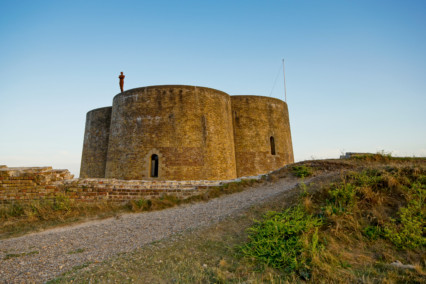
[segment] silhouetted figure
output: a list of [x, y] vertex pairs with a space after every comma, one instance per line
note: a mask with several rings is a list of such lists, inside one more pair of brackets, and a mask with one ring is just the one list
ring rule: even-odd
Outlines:
[[120, 79], [119, 85], [120, 85], [121, 92], [123, 92], [124, 82], [125, 74], [124, 76], [122, 71], [121, 74], [118, 78]]

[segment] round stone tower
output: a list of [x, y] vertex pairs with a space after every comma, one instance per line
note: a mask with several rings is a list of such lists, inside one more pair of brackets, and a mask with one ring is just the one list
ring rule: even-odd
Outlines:
[[232, 179], [237, 177], [235, 160], [232, 117], [231, 110], [231, 99], [229, 95], [217, 90], [203, 87], [176, 85], [154, 86], [132, 89], [119, 94], [113, 98], [113, 102], [107, 159], [105, 174], [105, 178], [130, 179], [187, 180], [217, 180]]
[[86, 116], [86, 122], [84, 138], [83, 149], [80, 173], [80, 178], [85, 178], [89, 177], [94, 178], [105, 178], [105, 169], [108, 146], [112, 107], [105, 107], [103, 108], [99, 108], [88, 112]]
[[129, 90], [116, 95], [113, 100], [113, 106], [93, 110], [87, 113], [80, 177], [149, 180], [225, 180], [239, 177], [263, 174], [293, 162], [293, 153], [287, 104], [279, 99], [257, 96], [230, 96], [223, 92], [210, 88], [180, 85], [165, 85], [138, 88]]
[[238, 177], [262, 174], [279, 168], [287, 164], [294, 162], [293, 152], [287, 104], [279, 99], [259, 96], [231, 96], [234, 131], [235, 151], [236, 158], [237, 172]]

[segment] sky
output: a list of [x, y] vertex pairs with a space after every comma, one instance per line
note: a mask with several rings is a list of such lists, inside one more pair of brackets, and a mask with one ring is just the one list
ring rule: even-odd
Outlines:
[[179, 84], [211, 87], [233, 95], [257, 95], [274, 97], [284, 100], [282, 59], [285, 59], [286, 86], [295, 161], [338, 157], [345, 152], [373, 152], [384, 151], [395, 156], [426, 156], [426, 1], [359, 0], [311, 1], [282, 0], [254, 1], [205, 0], [191, 1], [112, 1], [104, 0], [42, 1], [0, 1], [0, 164], [11, 166], [49, 166], [68, 169], [78, 177], [80, 166], [86, 113], [92, 109], [111, 105], [113, 97], [120, 92], [117, 77], [122, 70], [126, 76], [124, 88], [128, 89], [150, 85]]

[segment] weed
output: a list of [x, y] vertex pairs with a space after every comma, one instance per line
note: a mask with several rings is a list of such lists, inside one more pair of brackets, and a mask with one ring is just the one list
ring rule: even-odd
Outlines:
[[[338, 275], [348, 282], [354, 282], [361, 277], [368, 282], [372, 279], [385, 279], [383, 275], [389, 273], [366, 267], [361, 269], [363, 262], [354, 261], [354, 255], [358, 258], [358, 253], [354, 248], [364, 245], [378, 247], [378, 257], [383, 260], [383, 255], [395, 255], [401, 249], [413, 249], [424, 248], [426, 244], [424, 223], [426, 211], [424, 205], [426, 190], [424, 174], [426, 169], [416, 166], [393, 166], [387, 165], [383, 167], [374, 166], [356, 171], [344, 173], [339, 181], [325, 186], [322, 190], [312, 194], [308, 193], [304, 184], [299, 185], [300, 195], [298, 203], [294, 208], [303, 208], [306, 216], [322, 216], [320, 224], [309, 231], [297, 231], [299, 219], [295, 218], [292, 211], [284, 211], [288, 217], [298, 221], [292, 226], [297, 234], [285, 233], [277, 237], [273, 234], [281, 229], [276, 219], [279, 214], [274, 213], [249, 230], [249, 241], [244, 247], [244, 253], [267, 266], [285, 271], [287, 276], [296, 273], [300, 278], [323, 282], [324, 278], [333, 279]], [[417, 279], [416, 273], [405, 276], [390, 276], [394, 279]], [[360, 259], [370, 259], [370, 256], [364, 255]], [[371, 273], [377, 274], [379, 278], [374, 278]], [[325, 249], [317, 250], [318, 246]], [[348, 270], [354, 271], [348, 274]]]
[[258, 262], [274, 268], [283, 269], [288, 272], [296, 272], [304, 278], [308, 279], [310, 257], [318, 251], [318, 233], [317, 229], [322, 223], [321, 219], [305, 212], [301, 206], [297, 206], [288, 209], [281, 213], [275, 212], [268, 212], [261, 221], [256, 222], [249, 230], [249, 242], [240, 248], [245, 256], [254, 258]]
[[74, 250], [75, 251], [70, 251], [66, 254], [74, 254], [81, 253], [85, 251], [85, 249], [81, 248]]
[[6, 254], [5, 258], [4, 259], [6, 260], [12, 258], [26, 256], [32, 255], [39, 254], [39, 251], [33, 251], [25, 253], [13, 254]]
[[304, 165], [300, 165], [298, 166], [294, 166], [292, 167], [292, 171], [294, 175], [300, 178], [308, 177], [312, 175], [313, 173], [313, 169], [310, 167]]
[[356, 192], [355, 190], [355, 186], [349, 183], [338, 185], [333, 185], [331, 189], [330, 189], [328, 193], [330, 198], [326, 200], [326, 204], [324, 211], [329, 215], [345, 213], [350, 213], [355, 203], [355, 196]]
[[135, 212], [142, 211], [147, 211], [151, 209], [152, 205], [152, 200], [142, 198], [137, 200], [132, 200], [128, 202], [127, 206], [130, 210]]
[[383, 230], [380, 226], [376, 226], [368, 225], [368, 226], [364, 228], [362, 232], [364, 236], [371, 240], [376, 240], [379, 238], [383, 236]]
[[392, 157], [390, 152], [388, 153], [383, 150], [381, 151], [380, 151], [375, 154], [368, 154], [370, 153], [362, 154], [356, 154], [351, 157], [351, 159], [358, 160], [366, 161], [371, 162], [388, 162], [394, 157]]
[[34, 230], [78, 221], [88, 217], [98, 216], [99, 217], [109, 217], [119, 211], [123, 211], [125, 208], [121, 205], [103, 202], [90, 203], [70, 201], [68, 197], [59, 196], [53, 200], [47, 199], [34, 200], [29, 202], [18, 202], [0, 206], [0, 237], [4, 238], [13, 235], [19, 235], [26, 232]]
[[399, 219], [391, 219], [391, 222], [385, 225], [384, 232], [385, 237], [387, 238], [398, 247], [403, 248], [414, 248], [426, 246], [426, 236], [425, 238], [426, 228], [425, 224], [426, 216], [426, 212], [424, 204], [426, 196], [426, 186], [424, 186], [419, 183], [414, 183], [412, 188], [410, 189], [411, 193], [407, 206], [399, 208], [398, 214]]
[[[314, 185], [310, 184], [285, 193], [267, 205], [263, 203], [242, 214], [220, 222], [209, 228], [193, 231], [172, 241], [164, 240], [98, 265], [87, 270], [79, 270], [63, 277], [62, 282], [92, 283], [109, 281], [120, 283], [134, 281], [150, 283], [293, 283], [300, 283], [307, 279], [312, 283], [424, 283], [425, 258], [424, 247], [401, 249], [385, 236], [384, 229], [388, 224], [394, 224], [398, 235], [404, 231], [404, 219], [412, 219], [416, 206], [409, 203], [423, 200], [419, 197], [425, 195], [417, 189], [425, 187], [425, 159], [400, 160], [392, 157], [389, 163], [366, 163], [362, 160], [328, 161], [309, 162], [309, 166], [314, 167], [316, 172], [343, 169], [341, 175], [329, 176]], [[289, 265], [273, 265], [257, 259], [254, 255], [265, 252], [269, 250], [271, 255], [287, 250], [291, 251], [280, 259], [277, 255], [278, 262], [285, 260], [298, 269], [293, 271]], [[298, 226], [287, 226], [287, 235], [273, 234], [286, 224], [303, 224], [307, 218], [319, 219], [321, 224], [302, 231]], [[241, 189], [242, 183], [207, 189], [208, 198]], [[398, 269], [388, 265], [396, 260], [414, 265], [416, 269]], [[327, 204], [333, 204], [338, 214], [327, 215], [324, 210]], [[411, 213], [402, 218], [401, 208], [408, 208]], [[272, 236], [271, 242], [265, 242], [260, 234], [267, 231], [264, 238]], [[303, 212], [303, 218], [298, 218], [291, 210]], [[183, 202], [204, 200], [202, 195]], [[283, 171], [275, 174], [282, 176], [291, 171], [291, 166], [286, 168], [288, 172]], [[252, 226], [258, 228], [259, 233], [244, 229]], [[241, 248], [252, 250], [245, 258]], [[269, 211], [282, 212], [269, 215], [263, 215]], [[253, 224], [252, 219], [263, 220]], [[294, 209], [285, 211], [292, 204]], [[421, 210], [426, 210], [422, 201]], [[272, 221], [266, 218], [271, 215]]]
[[[93, 263], [94, 262], [86, 262], [82, 264], [72, 267], [72, 269], [65, 273], [61, 276], [57, 278], [47, 281], [46, 284], [49, 284], [60, 283], [65, 280], [65, 276], [69, 275], [83, 269], [88, 267], [89, 265]], [[72, 279], [71, 282], [73, 282]]]
[[69, 211], [71, 208], [71, 202], [68, 196], [61, 194], [59, 195], [57, 195], [53, 200], [53, 202], [52, 209], [56, 211]]

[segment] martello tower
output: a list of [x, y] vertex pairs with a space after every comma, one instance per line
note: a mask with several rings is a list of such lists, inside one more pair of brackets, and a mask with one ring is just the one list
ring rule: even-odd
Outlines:
[[231, 96], [221, 91], [204, 87], [177, 85], [143, 87], [129, 90], [114, 96], [112, 107], [98, 108], [87, 113], [80, 177], [129, 179], [144, 180], [225, 180], [245, 176], [262, 174], [281, 167], [294, 161], [287, 104], [279, 99], [259, 96]]

